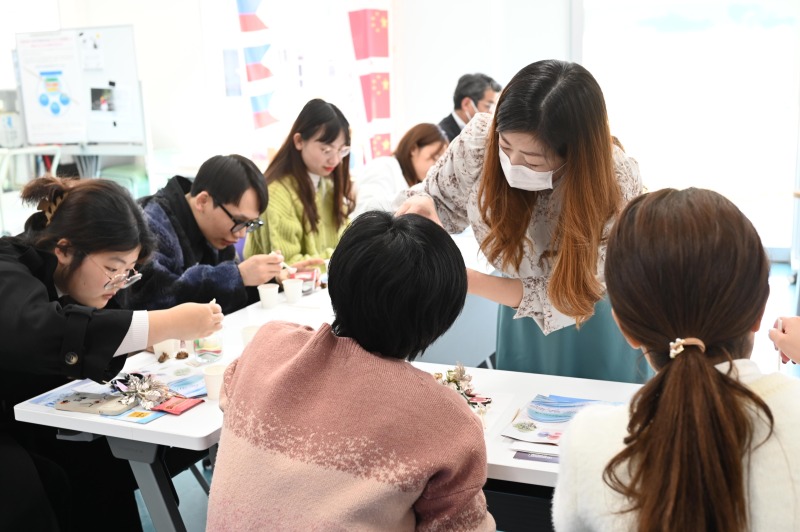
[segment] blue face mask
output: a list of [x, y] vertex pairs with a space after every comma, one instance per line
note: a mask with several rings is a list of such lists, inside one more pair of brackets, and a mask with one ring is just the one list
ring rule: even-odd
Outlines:
[[510, 187], [530, 191], [538, 191], [548, 189], [552, 189], [552, 180], [554, 172], [563, 167], [563, 165], [557, 169], [545, 172], [537, 172], [525, 166], [519, 165], [512, 165], [510, 159], [501, 148], [499, 151], [499, 156], [502, 170]]

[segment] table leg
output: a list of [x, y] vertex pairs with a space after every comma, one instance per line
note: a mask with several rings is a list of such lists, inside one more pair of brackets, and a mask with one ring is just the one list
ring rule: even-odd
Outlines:
[[118, 458], [128, 460], [133, 472], [154, 526], [158, 532], [186, 532], [186, 528], [179, 511], [177, 498], [174, 489], [171, 478], [161, 458], [161, 446], [149, 443], [140, 442], [112, 437], [107, 437], [113, 455]]
[[5, 236], [7, 233], [5, 227], [3, 211], [2, 205], [4, 194], [6, 187], [6, 179], [8, 174], [8, 170], [11, 158], [11, 155], [0, 155], [0, 236]]

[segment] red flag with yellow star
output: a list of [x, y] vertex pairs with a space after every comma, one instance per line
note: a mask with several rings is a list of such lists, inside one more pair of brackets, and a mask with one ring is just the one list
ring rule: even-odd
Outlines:
[[349, 12], [349, 17], [356, 61], [372, 57], [389, 57], [388, 20], [388, 10], [363, 9]]
[[392, 155], [390, 139], [390, 134], [386, 133], [380, 133], [382, 134], [377, 134], [372, 137], [370, 142], [372, 155], [372, 159], [383, 156], [387, 156]]
[[390, 118], [390, 90], [389, 73], [372, 73], [360, 76], [367, 121], [370, 122], [376, 118]]

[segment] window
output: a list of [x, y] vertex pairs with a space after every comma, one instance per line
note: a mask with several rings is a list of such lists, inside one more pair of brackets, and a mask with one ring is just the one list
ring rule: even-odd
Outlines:
[[584, 0], [583, 64], [596, 76], [606, 96], [612, 133], [621, 139], [628, 153], [639, 161], [645, 185], [652, 190], [667, 187], [682, 188], [692, 186], [716, 190], [732, 200], [753, 222], [767, 247], [787, 258], [792, 239], [795, 178], [797, 173], [800, 82], [800, 1], [786, 0], [732, 2], [717, 0], [676, 1]]

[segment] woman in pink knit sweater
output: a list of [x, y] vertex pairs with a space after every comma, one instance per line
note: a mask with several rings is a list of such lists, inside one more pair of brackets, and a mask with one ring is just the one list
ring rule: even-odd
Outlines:
[[482, 488], [486, 480], [486, 451], [481, 423], [461, 396], [409, 364], [452, 325], [464, 305], [467, 287], [465, 264], [458, 249], [442, 227], [418, 215], [400, 216], [374, 211], [359, 216], [345, 232], [329, 263], [329, 289], [336, 320], [318, 330], [278, 321], [266, 324], [226, 373], [220, 403], [225, 416], [208, 509], [208, 530], [495, 530], [495, 522], [487, 510]]

